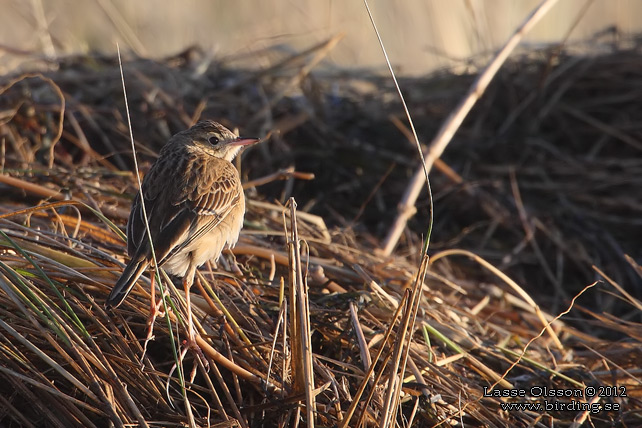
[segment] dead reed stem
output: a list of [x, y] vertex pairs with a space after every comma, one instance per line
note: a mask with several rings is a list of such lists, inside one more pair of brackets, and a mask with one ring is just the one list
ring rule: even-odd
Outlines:
[[416, 212], [415, 205], [426, 179], [426, 175], [432, 168], [436, 160], [440, 157], [464, 119], [481, 96], [506, 60], [522, 39], [535, 25], [555, 4], [558, 0], [543, 0], [524, 21], [517, 29], [482, 72], [478, 76], [473, 83], [467, 93], [445, 121], [424, 154], [425, 159], [412, 177], [398, 205], [398, 214], [382, 244], [382, 255], [390, 255], [394, 249], [408, 221]]

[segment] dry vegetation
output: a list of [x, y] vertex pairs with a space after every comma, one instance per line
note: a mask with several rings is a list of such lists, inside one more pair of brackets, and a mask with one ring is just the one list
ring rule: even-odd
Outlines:
[[[423, 202], [393, 257], [379, 257], [376, 248], [395, 214], [396, 204], [417, 159], [404, 135], [402, 110], [388, 78], [317, 71], [313, 67], [329, 46], [279, 60], [262, 71], [237, 69], [233, 59], [210, 64], [195, 48], [161, 62], [131, 58], [124, 65], [134, 136], [144, 172], [167, 137], [203, 116], [241, 127], [243, 135], [272, 135], [243, 159], [249, 210], [240, 243], [219, 268], [203, 267], [193, 298], [208, 371], [188, 351], [181, 371], [172, 370], [184, 331], [182, 295], [169, 285], [172, 308], [154, 324], [155, 339], [143, 351], [149, 305], [148, 280], [143, 280], [122, 307], [108, 314], [101, 306], [126, 261], [123, 229], [136, 188], [119, 72], [115, 58], [75, 57], [60, 60], [54, 72], [2, 77], [0, 93], [1, 195], [0, 206], [0, 426], [209, 426], [294, 426], [315, 401], [317, 426], [379, 426], [383, 414], [394, 409], [399, 426], [633, 426], [641, 425], [642, 302], [641, 234], [642, 142], [642, 44], [593, 57], [570, 56], [558, 49], [533, 52], [509, 63], [474, 109], [433, 173], [436, 221], [427, 280], [417, 283], [422, 235], [426, 228], [427, 208]], [[401, 81], [421, 137], [430, 138], [475, 76], [446, 73]], [[599, 406], [619, 404], [619, 411], [500, 410], [500, 402], [545, 403], [529, 390], [537, 386], [569, 391], [614, 386], [627, 395], [575, 398]], [[299, 333], [311, 332], [313, 397], [304, 377]], [[388, 407], [385, 400], [405, 351], [409, 353], [401, 393], [392, 397], [398, 405]], [[525, 398], [483, 397], [484, 388], [527, 390]], [[300, 272], [306, 277], [308, 300], [293, 300], [292, 286], [301, 286]], [[404, 349], [403, 320], [411, 320], [412, 342]], [[299, 204], [296, 223], [285, 203], [292, 195]], [[296, 231], [304, 244], [297, 250], [291, 234]]]

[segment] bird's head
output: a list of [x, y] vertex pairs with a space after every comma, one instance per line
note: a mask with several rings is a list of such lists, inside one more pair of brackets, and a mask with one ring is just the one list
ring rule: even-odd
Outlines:
[[214, 121], [209, 120], [205, 120], [199, 122], [189, 129], [183, 132], [193, 143], [197, 147], [209, 154], [226, 160], [230, 162], [235, 158], [242, 148], [259, 142], [259, 138], [249, 138], [239, 137], [222, 125]]

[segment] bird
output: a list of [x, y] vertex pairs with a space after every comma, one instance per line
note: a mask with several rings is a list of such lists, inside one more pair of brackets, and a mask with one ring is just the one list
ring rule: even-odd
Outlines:
[[[143, 179], [141, 187], [133, 202], [127, 224], [127, 250], [130, 260], [109, 294], [105, 304], [106, 308], [117, 308], [126, 298], [139, 278], [153, 262], [151, 240], [157, 265], [170, 274], [181, 277], [186, 296], [188, 315], [188, 341], [194, 343], [195, 334], [192, 321], [189, 293], [197, 268], [209, 260], [216, 262], [225, 248], [232, 248], [237, 242], [243, 223], [245, 212], [245, 199], [240, 177], [232, 162], [243, 148], [257, 143], [261, 139], [239, 137], [219, 123], [211, 120], [203, 120], [186, 130], [175, 134], [162, 148], [157, 159]], [[152, 281], [152, 312], [156, 306], [154, 299], [154, 284]], [[149, 227], [149, 235], [145, 221], [146, 216]]]

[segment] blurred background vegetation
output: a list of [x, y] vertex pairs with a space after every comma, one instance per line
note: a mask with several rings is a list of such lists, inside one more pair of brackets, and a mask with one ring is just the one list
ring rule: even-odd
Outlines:
[[[158, 58], [174, 54], [196, 44], [218, 59], [229, 56], [248, 55], [247, 61], [258, 67], [267, 66], [266, 59], [252, 58], [252, 52], [276, 45], [285, 50], [296, 52], [344, 31], [346, 37], [330, 54], [327, 63], [340, 68], [385, 70], [384, 61], [362, 1], [301, 1], [285, 0], [245, 2], [194, 0], [181, 1], [71, 0], [0, 0], [0, 65], [5, 72], [24, 61], [26, 53], [39, 53], [49, 56], [94, 52], [115, 53], [116, 43], [140, 56]], [[490, 54], [500, 46], [539, 2], [535, 0], [407, 0], [403, 1], [371, 0], [370, 5], [397, 73], [417, 75], [441, 68], [465, 65], [471, 59]], [[526, 37], [524, 47], [565, 41], [568, 48], [577, 40], [583, 41], [606, 29], [615, 28], [624, 33], [638, 32], [641, 27], [642, 2], [633, 0], [565, 0], [558, 3]]]

